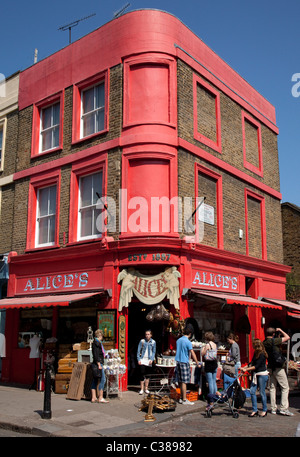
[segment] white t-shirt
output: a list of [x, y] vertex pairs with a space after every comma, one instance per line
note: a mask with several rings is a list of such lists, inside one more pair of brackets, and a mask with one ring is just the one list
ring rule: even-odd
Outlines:
[[29, 345], [31, 349], [30, 353], [29, 358], [39, 358], [40, 356], [39, 345], [40, 347], [40, 337], [39, 337], [36, 335], [34, 335], [29, 341]]

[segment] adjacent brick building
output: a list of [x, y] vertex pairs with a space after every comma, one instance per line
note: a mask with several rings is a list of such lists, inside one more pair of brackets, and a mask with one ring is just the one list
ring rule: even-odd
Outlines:
[[[78, 328], [97, 327], [113, 319], [106, 345], [117, 347], [126, 364], [129, 349], [136, 346], [150, 322], [145, 318], [152, 307], [161, 302], [173, 314], [179, 312], [181, 320], [194, 316], [202, 333], [210, 327], [223, 343], [230, 329], [239, 331], [243, 362], [251, 356], [251, 337], [264, 337], [263, 322], [270, 323], [276, 319], [286, 325], [285, 296], [286, 274], [291, 270], [283, 264], [282, 237], [276, 117], [275, 108], [175, 17], [165, 12], [145, 10], [132, 12], [112, 21], [58, 52], [20, 73], [18, 140], [12, 191], [9, 196], [14, 219], [11, 233], [10, 274], [7, 300], [0, 303], [7, 311], [8, 355], [2, 375], [3, 380], [31, 381], [35, 365], [28, 362], [28, 349], [18, 347], [18, 336], [38, 330], [40, 318], [50, 322], [48, 329], [42, 328], [43, 337], [57, 337], [58, 344], [79, 342], [86, 337]], [[165, 321], [151, 322], [159, 353], [175, 345], [174, 333]], [[244, 332], [240, 324], [246, 314], [252, 334]]]
[[283, 237], [283, 245], [284, 263], [292, 268], [287, 277], [287, 294], [290, 300], [294, 301], [299, 303], [300, 299], [300, 242], [299, 223], [300, 225], [300, 209], [297, 205], [287, 202], [281, 204]]

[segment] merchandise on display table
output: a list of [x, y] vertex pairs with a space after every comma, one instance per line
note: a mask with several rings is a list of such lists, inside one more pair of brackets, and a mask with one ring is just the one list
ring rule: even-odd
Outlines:
[[121, 385], [123, 376], [126, 372], [126, 365], [121, 363], [123, 361], [119, 355], [118, 349], [111, 349], [106, 352], [104, 363], [105, 374], [106, 378], [106, 388], [107, 396], [112, 395], [119, 395], [123, 390]]

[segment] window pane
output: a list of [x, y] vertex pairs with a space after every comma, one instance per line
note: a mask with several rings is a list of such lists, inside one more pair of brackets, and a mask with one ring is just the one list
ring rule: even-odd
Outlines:
[[52, 132], [52, 148], [58, 147], [59, 145], [59, 127], [55, 127]]
[[81, 179], [80, 185], [81, 199], [81, 203], [80, 208], [91, 205], [92, 201], [92, 191], [93, 175], [89, 175], [82, 178]]
[[3, 138], [3, 130], [4, 129], [0, 128], [0, 150], [2, 150]]
[[48, 241], [48, 243], [54, 243], [55, 239], [55, 216], [52, 216], [48, 219], [49, 223]]
[[100, 131], [104, 129], [104, 110], [98, 110], [96, 114], [96, 131]]
[[95, 133], [95, 115], [94, 113], [84, 117], [83, 122], [83, 136], [87, 136], [92, 134]]
[[95, 87], [96, 103], [95, 108], [105, 107], [104, 106], [104, 84], [101, 84]]
[[53, 105], [53, 121], [52, 125], [58, 125], [60, 121], [60, 103], [55, 103], [57, 104]]
[[99, 196], [98, 198], [97, 193], [101, 196], [100, 197], [102, 196], [102, 171], [101, 173], [97, 173], [93, 175], [93, 193], [92, 198], [93, 204], [96, 204], [98, 200]]
[[85, 90], [83, 93], [83, 113], [86, 113], [92, 111], [94, 108], [94, 88], [90, 88], [92, 89]]
[[42, 111], [42, 130], [44, 130], [47, 128], [51, 127], [51, 117], [52, 107], [47, 107], [49, 108], [44, 108]]
[[45, 151], [52, 148], [52, 131], [50, 130], [48, 130], [42, 133], [42, 151]]
[[40, 217], [48, 215], [48, 188], [44, 188], [39, 190], [38, 202], [39, 208], [39, 217]]
[[92, 214], [93, 210], [91, 209], [86, 209], [81, 211], [81, 235], [79, 236], [84, 237], [91, 236], [92, 234]]
[[55, 214], [56, 212], [56, 186], [53, 186], [49, 188], [49, 195], [50, 193], [49, 200], [49, 214]]
[[[101, 210], [99, 209], [94, 209], [94, 234], [97, 234], [102, 233], [103, 229], [100, 224], [101, 224], [101, 220], [103, 223], [103, 218], [100, 217], [97, 223], [97, 218], [101, 212]], [[97, 224], [97, 226], [95, 225]], [[98, 228], [96, 227], [98, 226]]]
[[44, 244], [48, 242], [48, 218], [46, 217], [39, 220], [39, 222], [38, 234], [39, 234], [38, 240], [38, 244]]

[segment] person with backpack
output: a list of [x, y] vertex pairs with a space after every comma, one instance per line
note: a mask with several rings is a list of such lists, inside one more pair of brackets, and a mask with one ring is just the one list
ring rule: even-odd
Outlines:
[[[270, 376], [270, 391], [271, 411], [272, 415], [277, 413], [276, 392], [277, 384], [279, 384], [281, 391], [281, 400], [279, 413], [286, 416], [294, 416], [289, 410], [289, 402], [288, 398], [289, 394], [289, 386], [286, 372], [284, 367], [285, 361], [280, 348], [281, 344], [289, 340], [290, 339], [289, 335], [279, 328], [268, 327], [266, 331], [266, 338], [263, 343], [268, 355], [268, 368]], [[276, 337], [276, 333], [281, 336]]]
[[218, 365], [217, 356], [217, 347], [214, 342], [215, 338], [213, 332], [206, 332], [204, 336], [207, 342], [203, 348], [201, 352], [202, 356], [204, 359], [204, 370], [206, 375], [207, 383], [208, 381], [209, 394], [213, 395], [217, 392], [217, 388], [216, 379]]
[[258, 339], [254, 339], [253, 344], [254, 354], [252, 359], [248, 366], [240, 368], [241, 372], [242, 371], [254, 372], [250, 388], [250, 392], [252, 404], [252, 411], [247, 417], [253, 417], [258, 416], [257, 399], [256, 394], [257, 386], [259, 389], [262, 401], [262, 412], [259, 416], [264, 418], [267, 414], [267, 398], [265, 390], [269, 375], [267, 369], [266, 362], [268, 355], [266, 351], [262, 341]]

